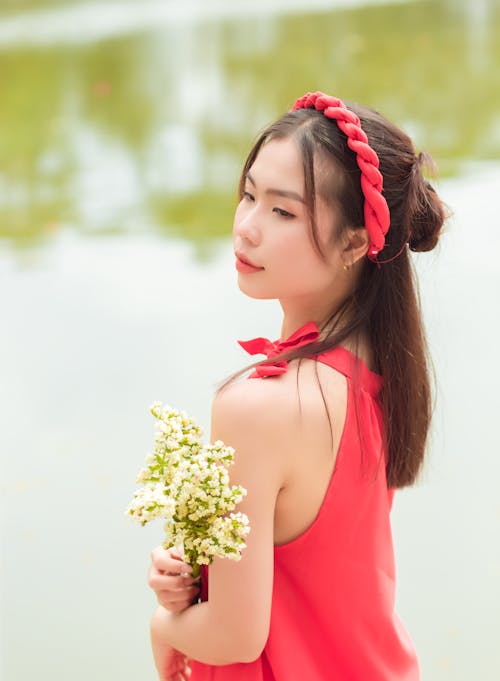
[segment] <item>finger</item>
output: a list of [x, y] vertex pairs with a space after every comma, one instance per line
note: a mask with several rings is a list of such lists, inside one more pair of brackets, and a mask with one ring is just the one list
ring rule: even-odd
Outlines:
[[181, 670], [171, 669], [167, 669], [160, 677], [160, 681], [186, 681], [186, 677], [184, 676], [184, 672]]
[[158, 552], [158, 554], [161, 558], [162, 554], [165, 559], [168, 554], [169, 558], [174, 561], [182, 563], [181, 567], [185, 568], [185, 571], [192, 571], [192, 567], [186, 561], [185, 563], [183, 555], [178, 548], [172, 547], [172, 548], [165, 550], [164, 549], [165, 553]]
[[157, 596], [162, 598], [164, 600], [173, 603], [178, 603], [184, 601], [191, 601], [200, 590], [197, 586], [193, 586], [188, 588], [180, 590], [170, 591], [172, 590], [161, 590], [156, 592]]
[[166, 609], [175, 612], [180, 612], [188, 607], [196, 603], [199, 597], [199, 593], [194, 593], [187, 598], [180, 600], [172, 601], [168, 595], [163, 596], [161, 595], [157, 595], [157, 600], [160, 605]]
[[170, 674], [178, 673], [182, 673], [186, 667], [186, 663], [183, 657], [179, 656], [172, 660], [168, 668]]
[[177, 576], [166, 575], [159, 573], [155, 569], [151, 569], [148, 573], [148, 584], [154, 591], [181, 590], [194, 586], [199, 586], [199, 580], [195, 580], [190, 576], [175, 575]]
[[184, 603], [172, 604], [162, 602], [158, 600], [159, 604], [166, 610], [171, 613], [177, 614], [183, 612], [193, 604], [189, 600]]
[[187, 583], [192, 583], [201, 581], [201, 576], [195, 577], [190, 573], [188, 574], [180, 572], [168, 572], [163, 570], [159, 570], [152, 564], [148, 572], [148, 577], [154, 579], [160, 580], [165, 579], [165, 584], [178, 584], [179, 587], [183, 586]]
[[188, 607], [192, 605], [195, 598], [199, 594], [195, 593], [189, 597], [182, 600], [173, 601], [167, 596], [157, 595], [157, 600], [160, 605], [166, 609], [172, 612], [180, 612]]
[[191, 672], [190, 668], [186, 666], [184, 669], [178, 672], [177, 673], [175, 678], [179, 681], [188, 681], [190, 676], [191, 676]]
[[173, 602], [190, 598], [193, 598], [195, 594], [199, 592], [200, 588], [199, 584], [193, 584], [180, 588], [173, 589], [169, 588], [164, 588], [164, 584], [155, 585], [154, 583], [150, 586], [156, 595], [170, 600]]
[[168, 609], [177, 608], [183, 609], [197, 601], [201, 593], [199, 589], [193, 589], [191, 590], [187, 590], [182, 594], [167, 592], [155, 592], [156, 597], [159, 604]]
[[191, 671], [186, 661], [186, 658], [179, 657], [176, 661], [171, 664], [168, 670], [169, 679], [173, 680], [186, 681], [189, 677], [191, 675]]
[[151, 560], [156, 569], [166, 572], [172, 572], [173, 574], [188, 573], [192, 573], [192, 567], [182, 560], [177, 549], [164, 549], [163, 546], [158, 546], [151, 551]]

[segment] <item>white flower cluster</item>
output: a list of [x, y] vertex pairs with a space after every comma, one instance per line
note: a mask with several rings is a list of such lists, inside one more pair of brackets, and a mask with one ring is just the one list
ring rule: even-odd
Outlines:
[[154, 453], [146, 457], [147, 466], [141, 470], [136, 480], [144, 485], [136, 491], [133, 499], [126, 509], [126, 514], [143, 525], [156, 518], [165, 518], [165, 548], [175, 546], [183, 548], [185, 560], [192, 565], [194, 577], [199, 573], [199, 565], [211, 563], [215, 556], [239, 560], [250, 528], [246, 514], [231, 512], [247, 492], [242, 486], [230, 486], [227, 468], [234, 460], [234, 450], [218, 440], [213, 445], [203, 445], [202, 440], [203, 431], [184, 413], [156, 401], [149, 410], [157, 420]]

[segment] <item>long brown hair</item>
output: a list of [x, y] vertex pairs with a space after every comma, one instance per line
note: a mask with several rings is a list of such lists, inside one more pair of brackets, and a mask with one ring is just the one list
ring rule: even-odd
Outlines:
[[[404, 487], [414, 482], [423, 462], [431, 415], [431, 396], [427, 350], [414, 273], [408, 250], [429, 251], [436, 245], [446, 216], [445, 208], [434, 189], [423, 177], [422, 166], [433, 162], [427, 154], [416, 155], [411, 139], [401, 130], [377, 112], [357, 104], [347, 103], [348, 108], [357, 114], [371, 146], [379, 157], [384, 186], [384, 194], [390, 210], [391, 221], [384, 248], [378, 256], [380, 261], [390, 260], [379, 266], [366, 258], [352, 293], [332, 315], [321, 330], [321, 340], [279, 356], [288, 360], [320, 354], [340, 344], [348, 338], [367, 337], [373, 354], [374, 369], [385, 378], [380, 396], [383, 411], [387, 479], [389, 487]], [[309, 214], [313, 243], [323, 257], [315, 217], [316, 194], [336, 209], [339, 219], [332, 238], [339, 238], [347, 228], [363, 227], [363, 198], [359, 170], [354, 153], [348, 148], [345, 137], [336, 124], [314, 109], [301, 109], [286, 114], [262, 132], [245, 162], [240, 181], [240, 196], [243, 191], [246, 176], [263, 145], [273, 139], [293, 138], [297, 144], [303, 161], [305, 201]], [[318, 174], [318, 161], [322, 169]]]

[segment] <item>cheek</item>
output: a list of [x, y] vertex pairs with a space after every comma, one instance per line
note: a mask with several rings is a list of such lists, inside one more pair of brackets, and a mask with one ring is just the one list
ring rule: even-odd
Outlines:
[[273, 277], [277, 282], [281, 281], [291, 290], [303, 291], [305, 287], [313, 289], [319, 287], [331, 276], [330, 267], [322, 259], [307, 236], [290, 234], [289, 238], [282, 241], [277, 247], [279, 257], [275, 259], [271, 270]]
[[300, 230], [291, 230], [287, 238], [281, 240], [280, 247], [280, 259], [286, 264], [291, 265], [296, 269], [310, 269], [322, 263], [320, 255], [317, 252], [308, 234], [302, 229]]

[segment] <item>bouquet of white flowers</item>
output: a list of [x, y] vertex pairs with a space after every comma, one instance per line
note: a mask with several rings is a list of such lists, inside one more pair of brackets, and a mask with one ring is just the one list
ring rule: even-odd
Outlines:
[[175, 546], [183, 551], [185, 560], [193, 567], [193, 577], [198, 576], [200, 564], [210, 564], [215, 556], [239, 560], [250, 528], [246, 514], [231, 512], [247, 492], [242, 486], [230, 486], [227, 468], [234, 460], [234, 450], [218, 440], [212, 445], [203, 445], [201, 428], [184, 413], [156, 401], [149, 410], [157, 420], [154, 453], [146, 457], [147, 467], [141, 470], [136, 481], [144, 484], [136, 491], [133, 499], [126, 509], [126, 514], [143, 525], [156, 518], [162, 518], [166, 521], [164, 527], [166, 535], [163, 544], [164, 548]]

